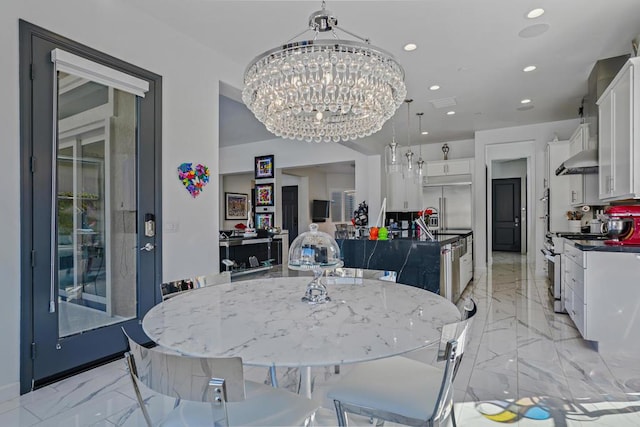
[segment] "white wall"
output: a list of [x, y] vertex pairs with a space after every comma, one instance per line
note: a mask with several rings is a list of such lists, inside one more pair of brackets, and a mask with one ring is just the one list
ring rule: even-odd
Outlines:
[[[273, 140], [265, 141], [220, 148], [220, 174], [236, 173], [253, 171], [253, 160], [255, 156], [270, 154], [275, 156], [274, 162], [277, 169], [297, 168], [308, 166], [331, 163], [353, 161], [355, 162], [355, 187], [357, 204], [364, 200], [371, 206], [381, 206], [381, 189], [382, 179], [380, 155], [366, 156], [342, 145], [334, 143], [310, 143], [280, 139]], [[302, 221], [304, 212], [298, 212]], [[314, 197], [311, 193], [308, 198], [313, 199]], [[306, 231], [308, 224], [302, 229]], [[328, 195], [322, 197], [328, 200]], [[310, 181], [310, 186], [314, 185]]]
[[[525, 126], [479, 131], [475, 133], [475, 161], [474, 204], [476, 208], [474, 223], [474, 253], [475, 267], [480, 270], [486, 269], [488, 256], [486, 248], [487, 242], [487, 229], [486, 224], [487, 216], [486, 201], [487, 187], [485, 177], [486, 170], [489, 166], [486, 153], [488, 146], [499, 144], [506, 148], [510, 143], [516, 143], [524, 141], [533, 141], [535, 154], [531, 162], [531, 170], [529, 170], [529, 187], [536, 210], [529, 209], [536, 222], [530, 223], [532, 246], [533, 250], [529, 254], [531, 263], [535, 258], [536, 274], [542, 275], [543, 260], [538, 249], [542, 247], [543, 239], [543, 223], [537, 219], [541, 215], [542, 207], [539, 201], [543, 190], [544, 160], [544, 149], [546, 142], [553, 140], [556, 135], [560, 139], [568, 139], [579, 124], [579, 119], [551, 122]], [[511, 158], [523, 158], [522, 154], [514, 153]]]
[[[3, 296], [0, 300], [0, 340], [5, 348], [0, 354], [0, 401], [18, 393], [19, 370], [20, 266], [20, 189], [19, 139], [18, 19], [23, 19], [93, 48], [163, 76], [163, 167], [162, 192], [164, 221], [177, 226], [177, 231], [164, 233], [163, 258], [163, 278], [183, 277], [209, 273], [219, 256], [217, 241], [219, 188], [218, 175], [218, 91], [220, 79], [240, 87], [243, 67], [132, 8], [123, 0], [56, 0], [3, 0], [0, 15], [0, 47], [4, 55], [0, 65], [0, 127], [3, 139], [0, 158], [0, 167], [4, 176], [0, 183], [0, 192], [4, 204], [0, 226], [0, 270], [4, 279]], [[181, 162], [199, 162], [209, 166], [212, 174], [209, 184], [197, 199], [192, 198], [177, 179], [176, 168]], [[184, 251], [183, 247], [198, 247], [199, 251]]]
[[225, 220], [225, 192], [245, 194], [248, 196], [248, 200], [251, 200], [251, 190], [253, 187], [254, 177], [254, 173], [245, 173], [243, 174], [226, 175], [221, 178], [222, 188], [220, 195], [220, 229], [227, 230], [233, 229], [240, 222], [246, 224], [246, 220]]

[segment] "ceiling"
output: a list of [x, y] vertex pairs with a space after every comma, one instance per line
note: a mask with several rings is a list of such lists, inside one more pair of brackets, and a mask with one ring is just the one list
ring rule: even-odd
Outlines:
[[[358, 35], [370, 38], [372, 44], [392, 53], [404, 67], [408, 97], [415, 99], [411, 106], [411, 143], [431, 143], [474, 138], [475, 131], [576, 118], [581, 99], [587, 93], [587, 78], [595, 62], [600, 59], [631, 53], [631, 40], [640, 33], [640, 2], [636, 0], [587, 1], [583, 0], [481, 0], [359, 1], [327, 0], [327, 7], [338, 17], [340, 26]], [[131, 4], [244, 66], [260, 53], [284, 43], [306, 28], [308, 16], [320, 7], [321, 1], [127, 0]], [[221, 99], [220, 146], [273, 138], [236, 97], [224, 93]], [[371, 137], [344, 144], [366, 154], [380, 154], [392, 136], [392, 119], [379, 132]], [[407, 108], [403, 105], [393, 118], [397, 142], [407, 144]], [[445, 108], [436, 108], [432, 102], [452, 97], [457, 105]], [[427, 136], [419, 135], [416, 112], [424, 112], [422, 129], [430, 132]], [[540, 18], [528, 19], [525, 15], [538, 6], [546, 11]], [[405, 52], [402, 47], [411, 41], [419, 46], [414, 52]], [[522, 71], [526, 65], [535, 65], [537, 70], [527, 73]], [[350, 36], [339, 32], [341, 39], [354, 40]], [[430, 91], [429, 86], [439, 84], [440, 90]], [[524, 105], [519, 101], [531, 98], [531, 103]], [[456, 115], [446, 115], [452, 109]]]

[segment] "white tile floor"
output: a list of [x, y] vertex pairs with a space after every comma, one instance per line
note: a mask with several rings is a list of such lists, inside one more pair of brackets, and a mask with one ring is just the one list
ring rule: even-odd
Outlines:
[[[534, 276], [525, 256], [496, 252], [493, 265], [487, 272], [476, 278], [470, 292], [478, 304], [478, 313], [474, 321], [468, 347], [454, 385], [458, 426], [484, 427], [505, 424], [520, 427], [538, 426], [575, 427], [607, 426], [616, 427], [640, 426], [640, 356], [598, 353], [586, 342], [582, 340], [567, 315], [553, 313], [548, 300], [545, 280]], [[9, 401], [0, 403], [0, 426], [14, 427], [33, 426], [144, 426], [123, 361], [116, 361]], [[339, 378], [328, 369], [316, 371], [314, 397], [324, 403], [316, 419], [317, 426], [335, 425], [332, 405], [322, 400], [324, 385]], [[174, 402], [146, 392], [153, 416], [170, 409]], [[281, 384], [294, 384], [296, 372], [279, 372]], [[247, 377], [262, 380], [265, 375], [264, 369], [247, 369]], [[433, 359], [433, 352], [423, 351], [411, 356], [428, 361]], [[369, 425], [366, 419], [353, 419], [355, 425]]]

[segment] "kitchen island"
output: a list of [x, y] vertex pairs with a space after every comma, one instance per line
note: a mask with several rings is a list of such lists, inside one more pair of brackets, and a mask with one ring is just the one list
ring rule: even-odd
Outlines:
[[[443, 257], [443, 252], [451, 250], [451, 246], [471, 235], [471, 230], [456, 230], [437, 233], [435, 241], [400, 238], [401, 239], [384, 240], [338, 239], [345, 267], [393, 271], [397, 274], [396, 282], [421, 288], [450, 298], [450, 290], [446, 289], [446, 278], [443, 272], [452, 270], [452, 265], [443, 269], [443, 262], [448, 263], [452, 262], [452, 257]], [[455, 276], [459, 278], [457, 271]], [[466, 286], [465, 282], [462, 287]]]

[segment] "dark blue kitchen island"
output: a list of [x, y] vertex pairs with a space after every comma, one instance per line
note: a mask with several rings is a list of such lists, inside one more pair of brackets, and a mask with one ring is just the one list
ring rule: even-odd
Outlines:
[[344, 239], [337, 239], [345, 267], [381, 270], [395, 271], [397, 275], [396, 282], [421, 288], [435, 293], [440, 294], [440, 262], [441, 246], [455, 241], [460, 237], [456, 235], [438, 235], [436, 241], [426, 241], [410, 239], [378, 240]]

